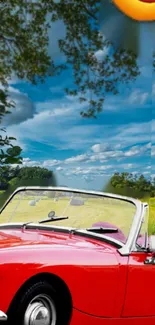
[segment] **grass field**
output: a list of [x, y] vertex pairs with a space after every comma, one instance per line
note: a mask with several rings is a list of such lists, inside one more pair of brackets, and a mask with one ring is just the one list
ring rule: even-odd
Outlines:
[[149, 234], [153, 234], [154, 236], [155, 232], [155, 198], [152, 198], [148, 201], [149, 205], [149, 227], [148, 225]]

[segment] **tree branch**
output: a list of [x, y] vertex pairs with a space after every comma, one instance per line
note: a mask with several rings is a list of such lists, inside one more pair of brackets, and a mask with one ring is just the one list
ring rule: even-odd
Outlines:
[[80, 6], [84, 8], [84, 9], [90, 17], [96, 20], [97, 21], [98, 21], [97, 17], [88, 9], [84, 3], [80, 4]]

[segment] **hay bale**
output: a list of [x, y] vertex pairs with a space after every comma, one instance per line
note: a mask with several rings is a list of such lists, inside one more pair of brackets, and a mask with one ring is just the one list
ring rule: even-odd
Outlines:
[[75, 206], [83, 206], [84, 204], [84, 200], [76, 198], [72, 198], [71, 203], [70, 201], [70, 205]]
[[36, 205], [36, 201], [34, 200], [30, 201], [29, 202], [29, 206], [35, 206]]

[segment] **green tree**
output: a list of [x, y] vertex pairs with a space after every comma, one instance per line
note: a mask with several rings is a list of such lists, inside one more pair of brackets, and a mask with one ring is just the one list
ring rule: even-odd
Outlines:
[[[100, 4], [100, 0], [61, 0], [57, 1], [53, 0], [22, 1], [18, 0], [0, 0], [1, 21], [0, 28], [0, 81], [1, 85], [0, 94], [0, 125], [4, 116], [13, 110], [15, 105], [10, 99], [8, 95], [8, 81], [14, 73], [19, 79], [24, 79], [35, 84], [39, 82], [44, 82], [46, 76], [54, 77], [60, 74], [63, 70], [72, 68], [74, 79], [74, 85], [73, 89], [65, 89], [68, 94], [79, 97], [80, 102], [87, 102], [88, 110], [80, 112], [83, 117], [96, 117], [102, 108], [106, 94], [110, 92], [117, 95], [119, 82], [127, 82], [135, 79], [139, 73], [137, 65], [136, 57], [133, 53], [122, 50], [113, 51], [110, 55], [106, 55], [100, 60], [97, 59], [96, 54], [99, 50], [105, 50], [110, 46], [109, 42], [105, 41], [99, 31], [99, 26], [98, 19]], [[21, 148], [15, 145], [15, 138], [7, 136], [5, 128], [0, 128], [0, 168], [5, 172], [5, 165], [22, 163], [21, 152]], [[66, 33], [64, 38], [58, 40], [58, 45], [62, 54], [64, 55], [64, 59], [62, 63], [56, 61], [48, 55], [48, 31], [51, 25], [56, 23], [59, 20], [63, 22], [65, 27]]]
[[53, 171], [49, 170], [45, 168], [37, 167], [23, 167], [19, 169], [18, 174], [16, 177], [12, 178], [10, 182], [9, 183], [12, 187], [16, 188], [20, 186], [56, 186], [56, 180]]
[[[35, 83], [37, 78], [42, 80], [45, 76], [50, 66], [52, 67], [52, 63], [47, 53], [47, 43], [48, 45], [46, 16], [45, 12], [42, 12], [42, 6], [38, 3], [37, 5], [23, 1], [1, 0], [0, 5], [1, 20], [0, 29], [0, 82], [1, 86], [0, 93], [0, 123], [2, 122], [2, 118], [12, 110], [15, 104], [10, 101], [8, 94], [8, 79], [12, 77], [13, 72], [17, 77], [22, 79], [24, 78]], [[19, 147], [15, 146], [13, 142], [14, 138], [5, 136], [6, 130], [1, 128], [0, 131], [0, 163], [1, 169], [3, 165], [15, 163], [21, 163], [21, 150]]]
[[2, 167], [4, 168], [0, 168], [0, 191], [8, 189], [9, 183], [13, 178], [16, 178], [19, 172], [19, 166], [15, 167], [17, 168], [12, 168], [8, 165], [4, 166]]
[[[53, 171], [49, 170], [45, 168], [37, 167], [23, 167], [19, 168], [19, 167], [15, 168], [11, 168], [7, 165], [5, 169], [5, 175], [3, 172], [3, 180], [5, 180], [5, 184], [1, 184], [4, 186], [0, 188], [0, 207], [1, 207], [13, 191], [15, 191], [18, 187], [29, 186], [56, 186], [56, 179], [54, 174]], [[7, 190], [5, 192], [1, 194], [1, 193], [2, 188], [3, 189]], [[2, 171], [0, 171], [0, 178], [1, 180], [1, 175]]]
[[124, 172], [122, 173], [116, 173], [112, 176], [110, 180], [104, 189], [104, 191], [122, 195], [124, 195], [139, 198], [154, 196], [155, 191], [155, 187], [153, 181], [152, 183], [150, 179], [145, 178], [144, 175], [139, 175], [141, 176], [134, 175], [131, 173]]
[[[14, 74], [21, 79], [26, 79], [35, 84], [40, 81], [43, 82], [46, 76], [56, 76], [64, 69], [73, 68], [74, 84], [74, 89], [66, 89], [67, 93], [74, 95], [79, 95], [80, 102], [88, 101], [88, 110], [80, 113], [85, 117], [95, 117], [97, 113], [101, 111], [105, 96], [107, 92], [113, 92], [115, 95], [118, 91], [117, 86], [119, 82], [127, 82], [136, 78], [138, 71], [136, 60], [136, 56], [132, 53], [121, 50], [114, 52], [111, 56], [107, 55], [100, 61], [96, 58], [96, 52], [109, 46], [109, 43], [104, 41], [99, 31], [98, 17], [100, 5], [100, 0], [86, 0], [82, 1], [76, 0], [62, 0], [58, 1], [52, 0], [25, 1], [15, 0], [1, 0], [0, 5], [1, 18], [0, 31], [0, 83], [3, 85], [0, 93], [0, 117], [2, 118], [12, 106], [14, 104], [9, 102], [7, 91], [8, 79]], [[59, 47], [65, 58], [63, 63], [57, 63], [53, 58], [48, 56], [48, 30], [50, 26], [60, 20], [63, 22], [66, 30], [66, 34], [64, 38], [58, 40]], [[5, 138], [0, 135], [0, 146], [9, 146], [12, 142], [12, 138]], [[5, 161], [5, 155], [3, 151], [0, 163]], [[13, 162], [16, 160], [14, 156]]]
[[[14, 137], [7, 137], [9, 136], [5, 135], [6, 131], [5, 128], [0, 128], [0, 164], [1, 168], [5, 169], [4, 165], [9, 164], [18, 163], [20, 164], [22, 160], [21, 155], [20, 157], [21, 152], [21, 148], [12, 144], [12, 140], [16, 140], [15, 139]], [[8, 100], [8, 96], [7, 89], [5, 89], [5, 91], [2, 89], [0, 89], [0, 124], [1, 124], [3, 116], [10, 113], [9, 109], [13, 108], [14, 106], [14, 104], [10, 101]], [[5, 150], [2, 149], [6, 147], [8, 148]]]

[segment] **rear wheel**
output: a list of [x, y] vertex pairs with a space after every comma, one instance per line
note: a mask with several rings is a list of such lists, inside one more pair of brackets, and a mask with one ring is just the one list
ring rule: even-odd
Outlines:
[[8, 315], [8, 325], [14, 324], [19, 325], [59, 325], [63, 324], [61, 305], [60, 301], [55, 292], [50, 284], [44, 281], [40, 281], [27, 288], [16, 300], [13, 304], [10, 311]]

